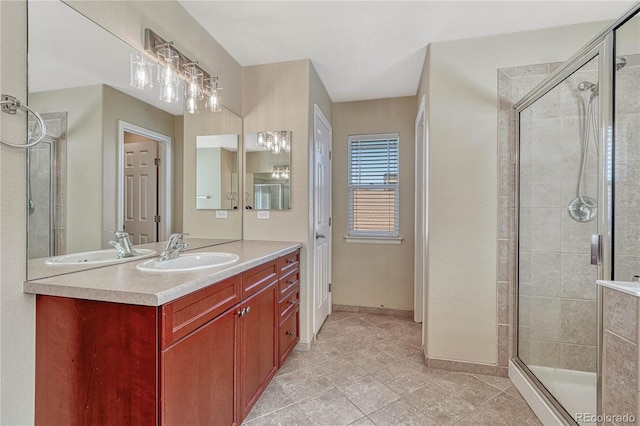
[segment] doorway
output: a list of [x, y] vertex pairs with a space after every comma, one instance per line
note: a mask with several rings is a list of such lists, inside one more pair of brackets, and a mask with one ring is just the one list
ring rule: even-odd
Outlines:
[[117, 229], [131, 233], [133, 244], [142, 244], [166, 240], [171, 232], [171, 137], [123, 121], [119, 121], [117, 198]]

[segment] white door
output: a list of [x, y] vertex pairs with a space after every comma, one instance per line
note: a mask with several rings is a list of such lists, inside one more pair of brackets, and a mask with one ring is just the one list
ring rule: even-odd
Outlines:
[[143, 244], [157, 241], [157, 234], [158, 224], [155, 219], [158, 211], [158, 177], [156, 160], [158, 153], [158, 142], [153, 141], [125, 143], [124, 148], [124, 231], [130, 233], [133, 244]]
[[314, 131], [314, 213], [315, 237], [314, 250], [314, 301], [313, 320], [314, 334], [318, 332], [327, 317], [331, 312], [331, 294], [330, 290], [331, 274], [331, 196], [331, 158], [332, 130], [328, 121], [316, 104], [315, 108]]

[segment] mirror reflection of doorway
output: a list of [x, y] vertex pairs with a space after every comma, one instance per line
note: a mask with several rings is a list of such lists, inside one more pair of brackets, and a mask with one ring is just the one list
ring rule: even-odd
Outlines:
[[171, 137], [139, 126], [119, 120], [118, 128], [116, 207], [116, 222], [114, 230], [129, 232], [134, 245], [150, 243], [166, 240], [171, 232], [171, 202]]
[[158, 169], [160, 165], [158, 154], [158, 141], [152, 139], [145, 136], [125, 131], [124, 136], [124, 207], [123, 230], [129, 233], [134, 244], [144, 244], [158, 241], [158, 228], [160, 217], [158, 210]]

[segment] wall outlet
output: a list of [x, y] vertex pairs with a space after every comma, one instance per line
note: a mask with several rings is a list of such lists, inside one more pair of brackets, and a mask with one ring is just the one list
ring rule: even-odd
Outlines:
[[217, 210], [216, 213], [216, 219], [227, 219], [228, 217], [228, 211], [224, 210]]
[[268, 211], [258, 211], [257, 214], [257, 219], [270, 219], [270, 212]]

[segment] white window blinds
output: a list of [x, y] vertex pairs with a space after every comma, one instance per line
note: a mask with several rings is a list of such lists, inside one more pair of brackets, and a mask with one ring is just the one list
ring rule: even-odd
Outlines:
[[348, 222], [349, 226], [349, 236], [380, 237], [398, 237], [399, 231], [399, 215], [398, 166], [399, 135], [395, 133], [379, 135], [355, 135], [349, 137], [349, 170], [348, 174], [349, 214]]

